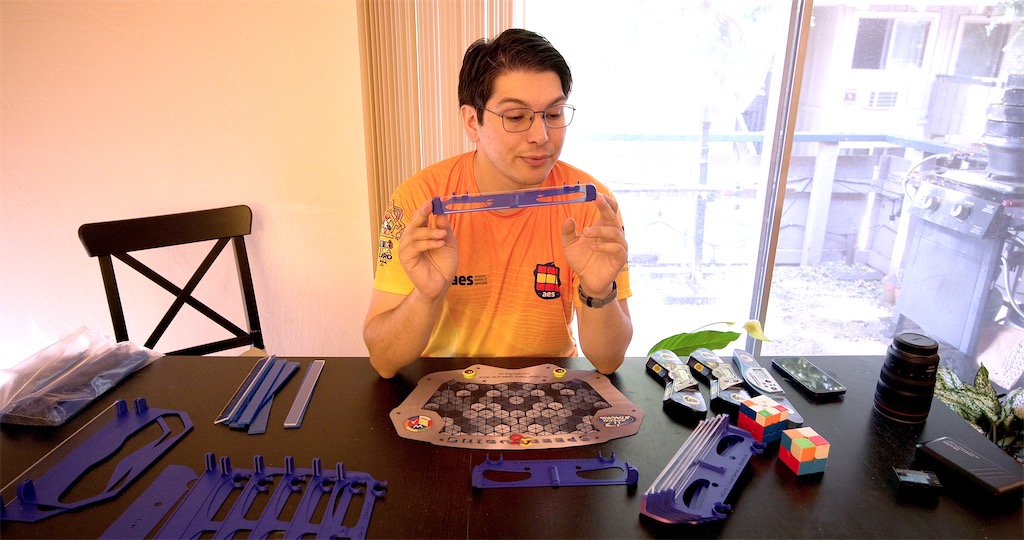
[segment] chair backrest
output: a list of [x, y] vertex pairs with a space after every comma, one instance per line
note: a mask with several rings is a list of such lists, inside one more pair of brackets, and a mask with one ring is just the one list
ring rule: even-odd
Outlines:
[[[252, 211], [247, 205], [231, 207], [167, 215], [85, 224], [78, 229], [79, 237], [89, 255], [98, 258], [116, 339], [123, 342], [129, 339], [125, 317], [116, 280], [112, 258], [118, 259], [175, 296], [174, 301], [145, 343], [145, 347], [153, 349], [181, 308], [187, 304], [231, 333], [235, 337], [165, 353], [171, 355], [203, 355], [249, 345], [263, 350], [264, 346], [251, 272], [243, 236], [251, 233]], [[199, 283], [229, 242], [233, 245], [242, 295], [244, 299], [248, 330], [244, 330], [192, 296]], [[216, 240], [211, 250], [185, 286], [179, 287], [132, 256], [131, 252], [207, 241]]]

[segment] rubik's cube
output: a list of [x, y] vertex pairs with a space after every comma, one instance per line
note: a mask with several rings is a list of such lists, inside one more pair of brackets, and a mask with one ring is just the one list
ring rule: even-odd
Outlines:
[[788, 409], [766, 396], [761, 395], [742, 401], [740, 408], [740, 413], [737, 417], [737, 426], [750, 432], [755, 440], [766, 444], [780, 440], [783, 429], [787, 426]]
[[809, 427], [798, 428], [786, 430], [782, 432], [779, 457], [788, 467], [798, 475], [804, 475], [824, 472], [830, 447], [830, 443]]

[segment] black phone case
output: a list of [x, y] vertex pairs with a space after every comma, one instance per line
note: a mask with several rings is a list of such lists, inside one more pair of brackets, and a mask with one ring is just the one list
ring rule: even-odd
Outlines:
[[772, 367], [777, 371], [787, 380], [791, 382], [805, 395], [817, 401], [830, 401], [840, 399], [845, 393], [845, 385], [843, 385], [822, 370], [805, 359], [806, 362], [838, 384], [843, 388], [839, 390], [827, 391], [819, 391], [812, 388], [807, 385], [795, 375], [772, 359]]

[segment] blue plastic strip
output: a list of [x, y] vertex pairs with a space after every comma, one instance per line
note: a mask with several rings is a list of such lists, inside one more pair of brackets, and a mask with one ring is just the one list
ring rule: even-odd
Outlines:
[[[76, 448], [57, 464], [37, 478], [24, 478], [17, 488], [17, 497], [5, 506], [0, 500], [0, 520], [35, 522], [63, 512], [99, 503], [117, 496], [191, 430], [193, 426], [188, 414], [178, 411], [149, 408], [145, 399], [135, 399], [135, 413], [130, 412], [125, 400], [115, 402], [116, 417]], [[159, 437], [120, 460], [102, 492], [93, 496], [69, 502], [60, 499], [81, 478], [98, 465], [112, 458], [132, 436], [154, 423], [159, 425], [162, 432]], [[164, 419], [170, 416], [179, 417], [183, 430], [174, 434]]]
[[275, 357], [271, 357], [267, 371], [260, 383], [246, 400], [246, 405], [235, 415], [229, 419], [229, 425], [233, 428], [247, 428], [260, 409], [264, 402], [264, 398], [271, 393], [277, 379], [286, 364], [282, 361], [278, 361]]
[[577, 184], [577, 185], [530, 190], [489, 193], [470, 195], [454, 195], [446, 197], [435, 197], [432, 202], [432, 210], [434, 214], [448, 214], [519, 208], [588, 202], [596, 199], [597, 189], [594, 184]]
[[269, 422], [269, 417], [273, 402], [273, 395], [267, 397], [267, 399], [265, 404], [260, 408], [252, 422], [248, 427], [247, 434], [252, 435], [261, 434], [265, 433]]
[[326, 363], [324, 360], [315, 360], [309, 366], [284, 423], [284, 428], [299, 428], [309, 404], [314, 389], [321, 372]]
[[[612, 485], [636, 485], [639, 477], [638, 470], [627, 463], [616, 459], [614, 453], [609, 459], [600, 454], [597, 459], [537, 460], [520, 460], [504, 461], [501, 454], [497, 460], [492, 461], [488, 454], [485, 463], [475, 466], [472, 474], [472, 483], [474, 487], [481, 488], [587, 486]], [[506, 481], [494, 480], [486, 477], [486, 473], [492, 471], [517, 474], [530, 474], [527, 478]], [[580, 476], [580, 473], [611, 470], [616, 469], [623, 471], [621, 475], [610, 479], [597, 479]]]
[[[274, 395], [283, 387], [299, 368], [299, 363], [271, 357], [270, 367], [262, 381], [250, 397], [247, 404], [239, 414], [229, 420], [229, 427], [239, 429], [247, 429], [256, 421], [260, 414], [269, 415], [269, 409]], [[265, 421], [261, 419], [262, 424], [262, 432], [258, 423], [255, 431], [262, 434], [266, 429]]]
[[262, 382], [270, 366], [271, 357], [268, 356], [258, 360], [251, 370], [246, 379], [240, 384], [235, 393], [218, 416], [214, 423], [217, 424], [228, 422], [233, 419], [236, 419], [241, 412], [248, 403], [256, 389]]

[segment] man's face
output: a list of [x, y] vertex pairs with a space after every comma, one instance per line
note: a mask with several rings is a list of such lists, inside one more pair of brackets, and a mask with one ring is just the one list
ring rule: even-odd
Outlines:
[[527, 131], [509, 134], [502, 126], [502, 118], [497, 114], [516, 108], [527, 108], [533, 111], [543, 111], [553, 106], [565, 103], [566, 98], [563, 94], [559, 77], [555, 72], [526, 72], [518, 71], [505, 73], [496, 79], [493, 93], [484, 107], [492, 112], [484, 111], [481, 124], [475, 108], [467, 105], [462, 106], [464, 126], [470, 139], [477, 143], [477, 153], [474, 165], [478, 186], [481, 192], [504, 191], [536, 187], [544, 181], [559, 157], [566, 133], [566, 128], [552, 129], [547, 127], [541, 114], [536, 112], [533, 123]]

